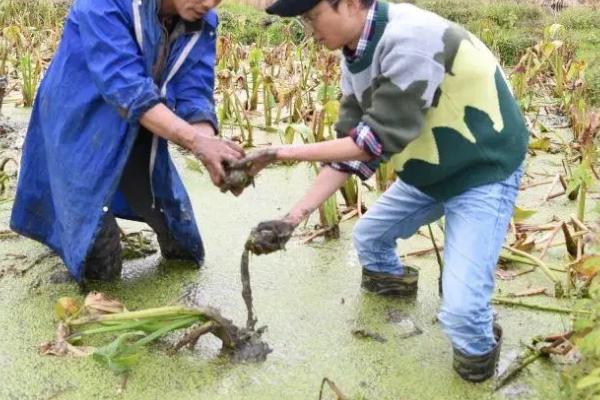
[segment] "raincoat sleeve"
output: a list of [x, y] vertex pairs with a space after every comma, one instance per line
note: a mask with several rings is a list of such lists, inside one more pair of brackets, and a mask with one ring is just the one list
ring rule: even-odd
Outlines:
[[214, 128], [216, 133], [218, 130], [218, 124], [215, 112], [214, 89], [215, 77], [216, 41], [214, 33], [212, 36], [204, 35], [201, 40], [205, 40], [208, 42], [196, 44], [196, 51], [201, 52], [201, 55], [191, 68], [188, 73], [177, 82], [175, 90], [176, 96], [176, 112], [178, 116], [190, 123], [209, 122]]
[[80, 0], [75, 2], [73, 11], [75, 19], [78, 24], [85, 58], [94, 83], [107, 103], [112, 104], [129, 123], [137, 123], [141, 116], [160, 101], [159, 90], [146, 70], [144, 60], [134, 35], [133, 21], [131, 15], [131, 3], [120, 0]]

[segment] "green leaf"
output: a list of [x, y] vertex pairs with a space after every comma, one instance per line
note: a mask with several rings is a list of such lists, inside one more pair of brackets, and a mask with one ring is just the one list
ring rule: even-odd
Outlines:
[[287, 126], [284, 131], [280, 131], [280, 136], [282, 143], [288, 145], [293, 143], [294, 141], [295, 135], [295, 131], [293, 127], [291, 126]]
[[590, 187], [592, 183], [592, 176], [589, 170], [583, 164], [579, 164], [573, 171], [570, 179], [567, 186], [567, 193], [570, 193], [575, 190], [580, 186], [583, 185], [586, 187]]
[[314, 134], [311, 128], [304, 124], [293, 124], [289, 126], [296, 132], [300, 134], [302, 138], [305, 143], [315, 143], [316, 141]]
[[119, 374], [129, 371], [137, 362], [142, 354], [142, 348], [128, 343], [132, 340], [145, 336], [144, 332], [128, 332], [120, 335], [112, 342], [104, 346], [97, 349], [93, 354], [93, 358], [97, 361], [103, 364], [116, 373]]
[[513, 218], [516, 222], [520, 222], [527, 219], [537, 213], [537, 211], [533, 210], [522, 209], [516, 206], [514, 207]]
[[321, 103], [322, 103], [326, 100], [330, 101], [328, 100], [335, 99], [337, 96], [338, 87], [330, 82], [328, 85], [323, 85], [325, 84], [320, 85], [317, 90], [317, 100]]
[[324, 122], [326, 126], [331, 125], [337, 122], [339, 115], [339, 111], [340, 105], [339, 101], [335, 100], [331, 100], [325, 104], [324, 109]]

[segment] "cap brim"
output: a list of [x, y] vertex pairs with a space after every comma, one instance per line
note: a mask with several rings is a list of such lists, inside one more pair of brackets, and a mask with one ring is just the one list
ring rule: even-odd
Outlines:
[[292, 17], [299, 16], [305, 13], [315, 6], [314, 5], [308, 4], [308, 5], [303, 2], [296, 2], [296, 4], [290, 5], [288, 1], [283, 0], [279, 0], [274, 3], [265, 10], [269, 14], [273, 15], [277, 15], [281, 17]]

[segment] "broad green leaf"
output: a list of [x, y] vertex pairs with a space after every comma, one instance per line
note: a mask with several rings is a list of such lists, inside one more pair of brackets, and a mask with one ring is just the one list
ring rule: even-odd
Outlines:
[[105, 365], [116, 373], [119, 374], [129, 371], [138, 361], [142, 353], [142, 349], [138, 346], [131, 345], [129, 341], [145, 336], [144, 332], [128, 332], [120, 335], [112, 342], [104, 346], [97, 349], [93, 354], [93, 358], [97, 361]]

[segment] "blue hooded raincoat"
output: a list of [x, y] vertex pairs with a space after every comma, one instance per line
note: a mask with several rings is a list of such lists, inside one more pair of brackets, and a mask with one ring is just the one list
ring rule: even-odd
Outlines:
[[[199, 22], [185, 24], [185, 32], [171, 43], [163, 69], [156, 74], [153, 70], [165, 33], [158, 18], [159, 0], [75, 0], [65, 24], [63, 38], [38, 92], [25, 142], [17, 191], [11, 219], [11, 227], [14, 231], [44, 243], [61, 256], [73, 277], [78, 280], [82, 279], [84, 261], [100, 229], [103, 214], [110, 209], [116, 217], [140, 220], [132, 211], [118, 189], [119, 180], [139, 130], [139, 119], [144, 112], [161, 101], [180, 117], [191, 123], [207, 121], [216, 126], [213, 92], [217, 17], [212, 10]], [[172, 237], [200, 263], [205, 254], [188, 196], [168, 153], [167, 141], [154, 136], [149, 166], [154, 203], [163, 213]]]

